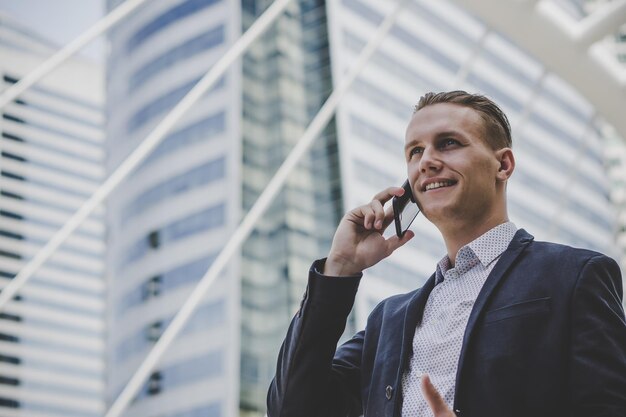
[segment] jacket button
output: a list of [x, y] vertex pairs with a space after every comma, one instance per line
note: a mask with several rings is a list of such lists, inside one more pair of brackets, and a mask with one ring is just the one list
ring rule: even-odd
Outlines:
[[385, 390], [385, 395], [388, 401], [389, 400], [392, 398], [393, 391], [393, 387], [389, 385], [388, 385]]

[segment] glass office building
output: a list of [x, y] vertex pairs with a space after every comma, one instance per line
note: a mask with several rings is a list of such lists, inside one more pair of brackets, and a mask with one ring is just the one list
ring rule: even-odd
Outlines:
[[[243, 67], [236, 65], [186, 117], [120, 189], [110, 198], [108, 208], [109, 239], [108, 274], [110, 289], [109, 346], [110, 376], [109, 402], [118, 393], [234, 229], [243, 215], [249, 210], [331, 90], [330, 69], [324, 1], [294, 1], [272, 28], [242, 57]], [[233, 416], [240, 405], [242, 415], [263, 413], [265, 396], [284, 329], [300, 301], [311, 256], [321, 256], [328, 251], [333, 230], [341, 213], [336, 141], [332, 124], [293, 174], [223, 277], [210, 291], [206, 303], [154, 373], [130, 410], [140, 416]], [[222, 0], [153, 1], [112, 32], [108, 72], [108, 171], [112, 171], [122, 160], [226, 50], [240, 32], [247, 29], [271, 2], [251, 1], [235, 5]], [[118, 2], [109, 2], [110, 10]]]
[[[104, 319], [104, 211], [100, 207], [34, 276], [0, 314], [0, 416], [65, 417], [98, 417], [104, 413], [105, 370]], [[4, 287], [48, 241], [96, 188], [103, 179], [104, 140], [102, 103], [103, 99], [102, 72], [98, 66], [78, 58], [68, 61], [50, 75], [1, 110], [0, 129], [0, 287]], [[31, 71], [58, 48], [7, 16], [0, 15], [0, 90], [5, 90]]]
[[[334, 229], [342, 214], [338, 152], [333, 121], [290, 175], [283, 189], [244, 245], [242, 255], [241, 416], [263, 414], [268, 384], [274, 374], [279, 347], [291, 318], [298, 308], [306, 285], [307, 271], [313, 258], [325, 256], [329, 249]], [[325, 1], [308, 0], [292, 2], [268, 32], [253, 45], [243, 60], [242, 166], [243, 208], [246, 212], [258, 197], [320, 108], [332, 88], [328, 45]], [[270, 2], [242, 2], [244, 31]]]

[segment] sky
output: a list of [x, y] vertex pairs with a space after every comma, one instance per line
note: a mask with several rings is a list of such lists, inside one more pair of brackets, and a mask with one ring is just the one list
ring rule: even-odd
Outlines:
[[[104, 10], [104, 0], [0, 0], [0, 11], [11, 16], [18, 21], [61, 47], [67, 44], [86, 30], [103, 16]], [[100, 38], [85, 47], [81, 54], [100, 62], [104, 62], [104, 38]]]

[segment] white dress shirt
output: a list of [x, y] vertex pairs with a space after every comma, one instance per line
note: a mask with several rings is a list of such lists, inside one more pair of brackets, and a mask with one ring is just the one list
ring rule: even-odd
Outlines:
[[517, 228], [511, 221], [497, 226], [463, 247], [457, 253], [455, 266], [451, 267], [447, 254], [437, 265], [435, 286], [428, 298], [421, 323], [417, 326], [413, 341], [413, 352], [409, 366], [402, 379], [403, 398], [402, 417], [422, 417], [434, 416], [421, 392], [421, 375], [427, 373], [449, 407], [452, 408], [454, 399], [457, 368], [466, 326], [475, 301], [490, 272], [515, 235]]

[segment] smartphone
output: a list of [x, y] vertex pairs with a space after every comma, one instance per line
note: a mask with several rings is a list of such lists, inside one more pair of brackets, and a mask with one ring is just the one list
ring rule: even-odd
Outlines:
[[402, 238], [409, 227], [420, 212], [412, 193], [408, 178], [401, 187], [406, 191], [401, 197], [393, 197], [392, 203], [396, 233], [398, 237]]

